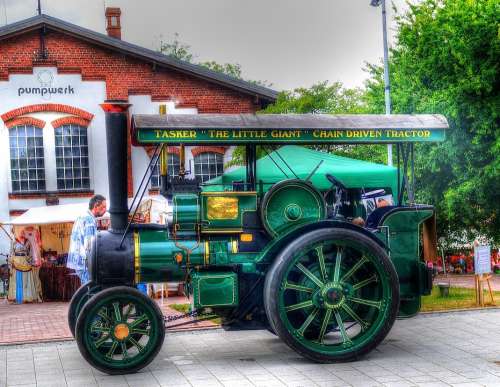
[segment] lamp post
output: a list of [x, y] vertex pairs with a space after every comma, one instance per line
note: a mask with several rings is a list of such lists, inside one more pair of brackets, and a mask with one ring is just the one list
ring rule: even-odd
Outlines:
[[[374, 7], [381, 5], [382, 11], [383, 40], [384, 60], [384, 73], [385, 95], [385, 107], [386, 115], [390, 115], [391, 113], [390, 81], [389, 77], [388, 56], [387, 30], [386, 13], [386, 5], [385, 0], [371, 0], [370, 5]], [[388, 161], [388, 165], [392, 167], [392, 144], [388, 144], [387, 147]]]

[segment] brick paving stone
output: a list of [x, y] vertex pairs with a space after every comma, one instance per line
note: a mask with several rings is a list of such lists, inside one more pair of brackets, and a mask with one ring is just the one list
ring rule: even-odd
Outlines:
[[[69, 306], [69, 302], [52, 302], [17, 304], [11, 304], [0, 300], [0, 345], [16, 344], [23, 343], [35, 343], [67, 340], [71, 340], [72, 336], [67, 323], [67, 313]], [[188, 299], [184, 297], [170, 297], [162, 303], [158, 299], [158, 303], [164, 315], [171, 316], [177, 316], [182, 314], [167, 306], [176, 303], [189, 303]], [[217, 327], [210, 321], [201, 321], [177, 328], [179, 330], [208, 329]], [[177, 323], [185, 322], [189, 319], [181, 319], [174, 322]]]

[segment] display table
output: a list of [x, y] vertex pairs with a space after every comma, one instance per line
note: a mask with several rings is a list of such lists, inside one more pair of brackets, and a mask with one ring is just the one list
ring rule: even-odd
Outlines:
[[69, 301], [80, 285], [80, 279], [73, 270], [63, 266], [45, 265], [40, 268], [40, 279], [42, 286], [43, 301]]

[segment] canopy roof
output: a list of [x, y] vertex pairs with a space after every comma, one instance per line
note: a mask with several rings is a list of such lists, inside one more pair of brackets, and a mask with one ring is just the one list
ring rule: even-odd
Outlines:
[[[397, 168], [388, 166], [344, 157], [299, 146], [290, 145], [282, 147], [257, 161], [257, 181], [263, 180], [265, 192], [272, 184], [285, 179], [295, 177], [286, 164], [290, 166], [300, 179], [306, 179], [322, 159], [323, 162], [311, 178], [312, 184], [320, 190], [325, 190], [331, 187], [331, 183], [324, 177], [327, 173], [332, 174], [348, 188], [362, 188], [366, 189], [381, 188], [390, 188], [393, 194], [397, 192]], [[208, 185], [203, 187], [203, 191], [212, 191], [223, 190], [223, 185], [230, 185], [235, 181], [245, 181], [246, 172], [245, 167], [239, 167], [207, 182]]]
[[135, 144], [167, 143], [172, 144], [250, 144], [265, 144], [269, 143], [280, 144], [368, 143], [418, 142], [443, 141], [448, 124], [444, 116], [427, 114], [415, 115], [337, 115], [315, 114], [187, 114], [185, 115], [134, 115], [132, 119], [133, 140]]
[[[75, 203], [73, 204], [69, 204], [49, 206], [35, 207], [29, 209], [21, 215], [9, 221], [3, 222], [3, 224], [20, 225], [38, 225], [62, 223], [72, 223], [80, 216], [86, 212], [88, 208], [88, 203]], [[108, 213], [103, 217], [109, 217]]]

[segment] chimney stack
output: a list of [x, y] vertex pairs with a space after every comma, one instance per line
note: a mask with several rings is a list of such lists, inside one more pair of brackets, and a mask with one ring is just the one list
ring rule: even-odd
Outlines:
[[121, 24], [120, 19], [121, 13], [121, 9], [117, 7], [108, 7], [105, 9], [106, 23], [106, 29], [108, 36], [119, 39], [121, 39]]

